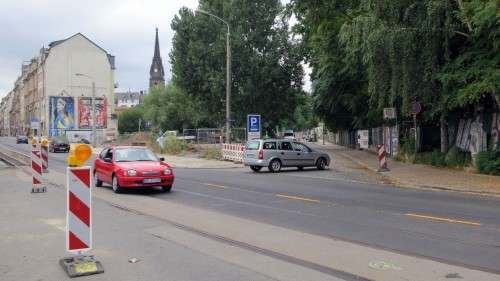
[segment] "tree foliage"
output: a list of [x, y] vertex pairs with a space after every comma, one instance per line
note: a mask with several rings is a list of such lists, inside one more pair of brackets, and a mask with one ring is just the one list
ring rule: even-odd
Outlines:
[[321, 1], [306, 0], [302, 1], [292, 1], [288, 9], [296, 15], [298, 22], [294, 27], [294, 31], [302, 37], [301, 51], [313, 69], [311, 76], [313, 83], [314, 107], [316, 112], [331, 129], [349, 128], [368, 125], [370, 114], [368, 104], [368, 97], [366, 93], [366, 71], [357, 65], [349, 64], [345, 58], [347, 53], [341, 48], [339, 40], [339, 33], [343, 24], [351, 18], [350, 12], [359, 5], [359, 1], [338, 0], [332, 1]]
[[411, 102], [420, 101], [424, 106], [423, 120], [432, 122], [452, 111], [468, 105], [490, 102], [493, 95], [498, 99], [500, 78], [499, 69], [499, 2], [495, 0], [374, 0], [357, 1], [339, 0], [293, 0], [289, 7], [300, 21], [295, 30], [303, 38], [303, 49], [313, 68], [313, 89], [319, 114], [331, 128], [347, 129], [363, 127], [381, 123], [383, 107], [396, 107], [403, 117], [408, 116]]
[[[224, 19], [229, 23], [231, 29], [232, 75], [232, 107], [237, 125], [244, 125], [247, 113], [261, 113], [263, 120], [275, 125], [284, 120], [291, 120], [301, 99], [303, 70], [301, 64], [302, 58], [295, 43], [289, 36], [288, 19], [283, 12], [284, 8], [278, 0], [260, 0], [252, 1], [236, 0], [232, 1], [216, 0], [200, 0], [199, 9], [207, 11]], [[170, 54], [174, 83], [191, 98], [204, 106], [199, 109], [205, 113], [200, 122], [210, 126], [222, 126], [225, 121], [226, 41], [226, 26], [213, 18], [186, 8], [182, 8], [172, 22], [171, 26], [174, 31], [173, 48]]]
[[119, 114], [118, 119], [118, 130], [120, 134], [126, 133], [130, 133], [139, 131], [139, 121], [144, 128], [145, 123], [143, 117], [144, 113], [144, 109], [141, 105], [137, 107], [133, 107], [125, 110]]
[[464, 1], [458, 15], [467, 28], [466, 29], [468, 33], [464, 42], [458, 46], [455, 58], [449, 64], [445, 66], [438, 79], [443, 83], [446, 95], [446, 101], [448, 108], [453, 109], [482, 102], [490, 102], [494, 96], [500, 102], [500, 4], [497, 0], [475, 0], [471, 1]]
[[172, 83], [171, 83], [164, 87], [158, 87], [151, 90], [144, 100], [144, 118], [153, 124], [153, 131], [178, 130], [189, 128], [193, 128], [198, 126], [203, 113], [197, 103], [191, 99], [188, 95]]

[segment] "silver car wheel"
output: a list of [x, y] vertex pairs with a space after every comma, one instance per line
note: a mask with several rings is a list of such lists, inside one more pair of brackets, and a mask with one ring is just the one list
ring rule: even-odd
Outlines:
[[278, 160], [273, 160], [271, 163], [271, 171], [274, 172], [279, 172], [281, 168], [281, 162]]

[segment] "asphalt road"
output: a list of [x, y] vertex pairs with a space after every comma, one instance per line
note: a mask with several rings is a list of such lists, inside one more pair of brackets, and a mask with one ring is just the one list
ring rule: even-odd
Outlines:
[[[99, 238], [94, 240], [94, 248], [92, 252], [104, 267], [105, 273], [76, 279], [97, 281], [118, 280], [125, 281], [148, 280], [182, 280], [189, 281], [203, 280], [220, 281], [225, 280], [271, 281], [275, 279], [244, 266], [232, 263], [214, 256], [155, 235], [158, 229], [175, 233], [180, 231], [158, 219], [147, 216], [140, 216], [114, 207], [103, 200], [95, 199], [92, 204], [99, 210], [99, 215], [93, 217], [93, 235]], [[0, 191], [0, 216], [3, 222], [0, 226], [0, 246], [3, 258], [0, 262], [0, 280], [71, 280], [57, 263], [60, 258], [72, 256], [65, 251], [65, 190], [57, 187], [44, 194], [29, 194], [29, 177], [16, 169], [0, 167], [1, 186]], [[130, 263], [130, 259], [136, 259], [136, 263]], [[219, 251], [228, 251], [222, 248], [218, 247]], [[279, 261], [271, 260], [276, 264], [280, 265]], [[181, 233], [184, 237], [188, 233]], [[210, 243], [209, 239], [203, 243]]]
[[[254, 173], [247, 169], [230, 169], [226, 170], [204, 169], [175, 169], [176, 181], [172, 193], [168, 194], [144, 191], [144, 193], [161, 199], [172, 200], [188, 205], [212, 210], [257, 221], [336, 239], [344, 240], [412, 255], [426, 257], [443, 262], [500, 273], [500, 199], [465, 195], [447, 192], [437, 192], [396, 188], [391, 186], [368, 184], [355, 181], [350, 181], [341, 175], [337, 178], [331, 176], [332, 170], [320, 172], [313, 170], [299, 171], [292, 169], [275, 175], [267, 172]], [[49, 158], [50, 168], [63, 171], [66, 166], [66, 154], [51, 154]], [[27, 145], [15, 145], [13, 139], [1, 138], [0, 143], [11, 148], [27, 153], [31, 148]]]

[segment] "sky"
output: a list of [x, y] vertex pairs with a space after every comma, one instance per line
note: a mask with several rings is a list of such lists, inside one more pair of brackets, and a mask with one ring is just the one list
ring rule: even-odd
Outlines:
[[[149, 68], [151, 64], [154, 48], [155, 27], [159, 27], [160, 50], [166, 74], [167, 81], [171, 76], [168, 56], [172, 46], [173, 32], [169, 26], [173, 18], [183, 6], [193, 9], [197, 7], [198, 0], [87, 0], [83, 1], [65, 0], [0, 0], [0, 98], [6, 95], [13, 87], [16, 78], [20, 75], [22, 63], [37, 55], [43, 46], [47, 47], [50, 42], [67, 38], [79, 32], [86, 36], [108, 52], [116, 57], [115, 81], [119, 86], [118, 91], [137, 91], [147, 89], [149, 84]], [[307, 81], [306, 89], [311, 85]]]

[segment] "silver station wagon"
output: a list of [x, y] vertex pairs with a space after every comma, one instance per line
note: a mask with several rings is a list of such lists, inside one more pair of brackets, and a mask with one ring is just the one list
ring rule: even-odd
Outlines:
[[305, 167], [316, 167], [320, 170], [323, 170], [330, 165], [330, 158], [328, 154], [314, 150], [304, 144], [294, 141], [286, 139], [259, 139], [255, 140], [247, 141], [243, 162], [245, 166], [249, 166], [254, 172], [259, 172], [264, 167], [268, 167], [269, 171], [274, 172], [279, 172], [282, 167], [297, 167], [300, 171]]

